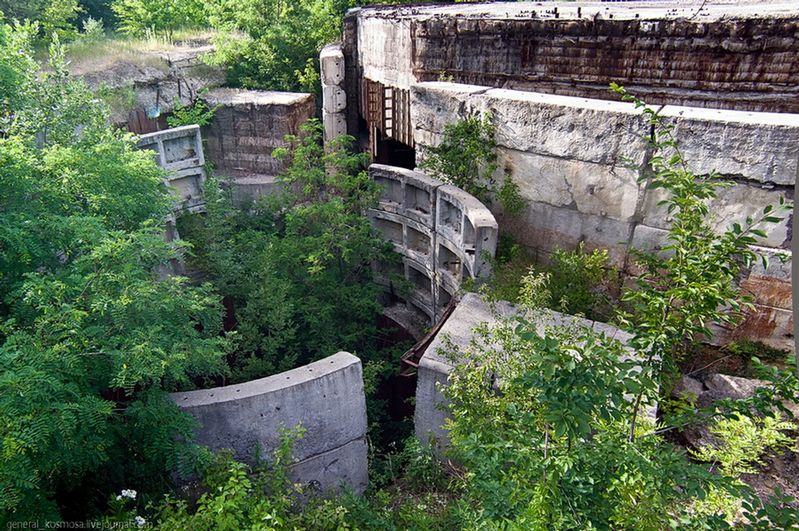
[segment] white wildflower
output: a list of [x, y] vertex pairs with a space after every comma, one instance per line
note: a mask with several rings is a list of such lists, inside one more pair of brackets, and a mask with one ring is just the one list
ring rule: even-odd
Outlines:
[[140, 516], [136, 516], [134, 520], [139, 527], [143, 526], [146, 524], [146, 520], [142, 517]]
[[130, 489], [123, 489], [121, 492], [121, 496], [130, 498], [131, 499], [135, 499], [137, 495], [137, 491]]

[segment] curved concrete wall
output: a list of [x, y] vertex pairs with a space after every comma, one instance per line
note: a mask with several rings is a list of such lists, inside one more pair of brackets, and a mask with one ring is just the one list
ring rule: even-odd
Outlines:
[[267, 459], [279, 445], [279, 428], [301, 425], [307, 430], [303, 438], [295, 442], [293, 454], [297, 462], [292, 467], [291, 474], [294, 481], [326, 491], [338, 488], [343, 482], [359, 494], [365, 490], [368, 481], [366, 429], [367, 421], [361, 362], [355, 355], [340, 352], [332, 356], [299, 368], [264, 378], [235, 385], [171, 394], [172, 398], [179, 407], [196, 418], [200, 424], [196, 441], [213, 450], [232, 449], [238, 459], [252, 464], [257, 447]]
[[378, 264], [378, 282], [389, 287], [392, 274], [401, 275], [413, 286], [407, 298], [407, 305], [426, 315], [431, 323], [437, 321], [452, 298], [456, 296], [464, 279], [485, 277], [489, 272], [486, 254], [493, 257], [496, 251], [498, 226], [491, 212], [475, 198], [456, 187], [445, 184], [420, 172], [379, 164], [369, 166], [369, 176], [382, 187], [378, 206], [367, 214], [375, 227], [393, 244], [395, 249], [402, 257], [402, 265]]

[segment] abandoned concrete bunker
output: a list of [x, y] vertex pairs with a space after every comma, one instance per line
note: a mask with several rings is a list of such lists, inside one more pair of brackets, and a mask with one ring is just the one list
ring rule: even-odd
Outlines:
[[[630, 249], [656, 250], [664, 246], [671, 215], [660, 205], [661, 193], [645, 186], [649, 129], [632, 103], [622, 102], [606, 87], [614, 80], [657, 108], [679, 139], [682, 153], [698, 175], [714, 171], [734, 184], [721, 190], [710, 207], [719, 229], [732, 220], [754, 214], [783, 197], [793, 199], [799, 163], [799, 10], [789, 2], [712, 4], [700, 9], [680, 3], [516, 3], [357, 8], [345, 15], [342, 41], [325, 47], [320, 54], [322, 86], [321, 113], [326, 141], [350, 134], [370, 156], [369, 177], [381, 187], [379, 202], [366, 216], [401, 258], [398, 262], [373, 264], [379, 282], [386, 290], [384, 314], [418, 341], [403, 367], [416, 375], [414, 423], [417, 437], [446, 445], [442, 391], [454, 362], [436, 354], [445, 339], [465, 347], [476, 323], [497, 319], [482, 296], [464, 291], [489, 277], [501, 232], [509, 233], [542, 264], [556, 249], [605, 249], [623, 284], [637, 273]], [[296, 445], [295, 479], [331, 490], [343, 482], [361, 493], [367, 486], [367, 420], [361, 361], [347, 352], [330, 353], [329, 357], [289, 371], [242, 384], [173, 394], [176, 403], [200, 420], [199, 441], [212, 449], [232, 448], [240, 459], [251, 459], [256, 445], [269, 452], [278, 445], [277, 428], [302, 423], [308, 434]], [[230, 185], [238, 202], [276, 192], [285, 163], [271, 156], [287, 134], [299, 135], [300, 125], [318, 111], [313, 95], [214, 88], [202, 97], [218, 109], [211, 123], [142, 134], [139, 146], [155, 151], [179, 196], [176, 212], [203, 212], [206, 162]], [[440, 143], [447, 123], [489, 113], [495, 126], [498, 180], [511, 174], [526, 205], [517, 217], [419, 169], [431, 149]], [[760, 241], [758, 250], [773, 257], [767, 268], [756, 262], [741, 275], [740, 288], [753, 298], [753, 309], [739, 327], [714, 329], [715, 343], [746, 337], [781, 350], [794, 350], [791, 272], [792, 216], [786, 217]], [[578, 322], [626, 342], [628, 334], [609, 325], [554, 313], [552, 323]], [[392, 293], [392, 276], [403, 277], [411, 288], [403, 298]], [[503, 302], [493, 309], [506, 317], [518, 310]], [[170, 221], [169, 238], [181, 237]]]

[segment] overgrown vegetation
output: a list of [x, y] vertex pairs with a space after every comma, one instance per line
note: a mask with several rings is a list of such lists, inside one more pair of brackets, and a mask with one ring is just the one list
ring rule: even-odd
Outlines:
[[232, 381], [243, 381], [279, 372], [346, 350], [363, 359], [373, 443], [383, 445], [385, 435], [377, 428], [386, 411], [374, 398], [374, 391], [397, 363], [402, 350], [383, 346], [376, 320], [382, 309], [378, 301], [380, 287], [372, 281], [372, 262], [396, 259], [388, 244], [377, 236], [363, 212], [377, 201], [377, 189], [364, 170], [366, 154], [351, 154], [348, 149], [354, 139], [345, 136], [322, 148], [322, 124], [314, 119], [302, 126], [300, 137], [286, 137], [290, 147], [274, 153], [289, 163], [282, 177], [282, 191], [254, 203], [234, 204], [232, 193], [213, 180], [205, 187], [207, 213], [203, 219], [192, 217], [180, 221], [180, 234], [194, 245], [195, 257], [189, 264], [207, 275], [232, 308], [238, 342], [236, 350], [229, 358]]
[[163, 33], [169, 38], [176, 29], [207, 27], [206, 3], [200, 0], [113, 0], [111, 7], [118, 21], [118, 29], [123, 33], [134, 36], [142, 36], [148, 32]]
[[501, 233], [496, 256], [493, 262], [490, 280], [480, 289], [483, 294], [494, 300], [505, 300], [515, 303], [519, 302], [525, 276], [536, 274], [539, 292], [538, 297], [544, 307], [565, 313], [584, 316], [592, 320], [607, 321], [613, 317], [613, 308], [609, 294], [617, 283], [617, 272], [607, 264], [608, 254], [606, 250], [598, 249], [588, 253], [581, 243], [575, 251], [555, 250], [545, 264], [539, 262], [507, 233]]
[[181, 102], [177, 101], [171, 114], [167, 118], [167, 124], [171, 127], [177, 127], [189, 125], [195, 125], [204, 126], [210, 124], [218, 107], [211, 108], [201, 99], [197, 99], [189, 105], [185, 105]]
[[[191, 444], [193, 423], [166, 398], [166, 391], [249, 380], [347, 349], [363, 358], [365, 386], [371, 394], [396, 363], [398, 352], [382, 350], [376, 323], [378, 289], [372, 282], [371, 262], [390, 258], [390, 247], [376, 237], [362, 212], [376, 201], [374, 185], [363, 172], [364, 156], [349, 153], [350, 137], [321, 149], [321, 124], [310, 123], [277, 154], [289, 159], [280, 194], [252, 203], [234, 204], [231, 192], [212, 179], [206, 190], [207, 215], [181, 219], [181, 232], [194, 246], [164, 242], [160, 232], [172, 200], [150, 155], [135, 150], [133, 138], [107, 126], [107, 108], [80, 83], [67, 76], [61, 39], [74, 39], [81, 5], [71, 0], [44, 0], [25, 4], [0, 2], [4, 15], [42, 22], [0, 27], [0, 375], [0, 525], [15, 520], [82, 518], [105, 513], [106, 523], [145, 522], [167, 529], [577, 529], [706, 529], [788, 527], [799, 525], [795, 501], [779, 496], [759, 501], [740, 479], [755, 469], [767, 453], [796, 446], [787, 434], [797, 429], [782, 401], [797, 399], [797, 379], [790, 371], [760, 366], [761, 377], [772, 384], [747, 400], [669, 408], [657, 422], [643, 414], [669, 384], [679, 361], [709, 334], [711, 323], [735, 324], [749, 304], [734, 285], [742, 267], [759, 258], [752, 249], [765, 224], [776, 222], [790, 210], [783, 202], [717, 235], [711, 229], [707, 204], [724, 182], [691, 173], [668, 124], [653, 110], [618, 86], [613, 89], [642, 111], [653, 131], [645, 175], [649, 185], [660, 190], [673, 221], [663, 253], [636, 253], [641, 273], [634, 288], [623, 290], [623, 311], [614, 316], [606, 287], [615, 280], [604, 251], [554, 252], [549, 265], [531, 270], [532, 258], [505, 238], [494, 268], [491, 296], [515, 301], [529, 312], [494, 328], [480, 327], [466, 360], [452, 373], [449, 389], [453, 467], [447, 476], [432, 453], [413, 439], [373, 462], [370, 492], [297, 506], [287, 474], [292, 442], [302, 430], [287, 431], [275, 456], [251, 469], [223, 455], [210, 462], [204, 450]], [[276, 1], [115, 0], [123, 32], [173, 37], [180, 28], [213, 26], [223, 30], [216, 61], [230, 66], [231, 81], [250, 88], [315, 89], [319, 47], [336, 36], [347, 0]], [[427, 169], [515, 216], [527, 205], [509, 175], [498, 185], [493, 124], [487, 115], [447, 125], [442, 143], [430, 151]], [[545, 307], [604, 320], [616, 317], [632, 334], [638, 361], [619, 342], [578, 327], [547, 331]], [[719, 443], [686, 454], [663, 435], [695, 422], [708, 422]], [[161, 495], [171, 489], [172, 473], [201, 470], [205, 489], [196, 504]], [[373, 447], [389, 448], [398, 436], [373, 429], [386, 419], [382, 405], [372, 397], [368, 403]], [[191, 254], [190, 264], [211, 283], [157, 274], [174, 258]], [[196, 106], [177, 109], [171, 125], [207, 122], [214, 110]], [[32, 53], [33, 42], [51, 42], [49, 71], [40, 72]], [[82, 40], [91, 45], [102, 41], [103, 25], [85, 18]], [[732, 355], [779, 355], [745, 341], [730, 347]], [[244, 32], [245, 40], [230, 40], [233, 31]]]
[[129, 485], [149, 494], [163, 492], [172, 471], [196, 450], [182, 442], [191, 436], [192, 424], [164, 394], [225, 373], [226, 340], [220, 336], [221, 308], [209, 286], [189, 287], [181, 277], [159, 279], [155, 268], [176, 257], [179, 247], [163, 242], [159, 228], [171, 202], [162, 182], [162, 172], [147, 153], [137, 150], [132, 137], [107, 125], [106, 110], [84, 86], [67, 75], [60, 46], [52, 46], [51, 73], [40, 73], [31, 54], [32, 32], [1, 26], [0, 39], [3, 75], [3, 137], [0, 141], [0, 274], [0, 465], [0, 514], [3, 519], [58, 518], [59, 514], [90, 514], [103, 508], [102, 494]]
[[[658, 399], [658, 388], [669, 379], [673, 366], [688, 348], [709, 335], [709, 323], [736, 323], [747, 302], [734, 283], [740, 266], [758, 258], [750, 246], [763, 232], [757, 225], [778, 222], [789, 206], [766, 207], [761, 216], [717, 235], [710, 229], [707, 203], [722, 184], [711, 176], [695, 176], [682, 158], [670, 127], [656, 112], [618, 87], [613, 88], [642, 111], [652, 127], [652, 149], [650, 186], [665, 190], [664, 204], [674, 219], [663, 254], [637, 253], [642, 271], [635, 289], [624, 290], [623, 300], [631, 305], [621, 319], [634, 336], [629, 343], [641, 357], [633, 361], [619, 343], [586, 329], [541, 331], [547, 321], [545, 310], [532, 313], [490, 329], [483, 327], [469, 353], [457, 357], [468, 360], [450, 376], [451, 419], [449, 426], [455, 459], [464, 466], [464, 495], [476, 528], [502, 524], [511, 528], [579, 529], [608, 527], [646, 529], [796, 526], [799, 515], [786, 499], [758, 500], [738, 479], [766, 449], [788, 443], [783, 432], [797, 427], [774, 416], [752, 417], [752, 407], [769, 416], [774, 408], [784, 413], [780, 399], [797, 400], [797, 378], [773, 368], [767, 375], [773, 385], [749, 401], [727, 401], [684, 417], [666, 416], [667, 427], [655, 425], [643, 412]], [[720, 468], [694, 463], [659, 434], [697, 419], [717, 421], [715, 431], [724, 441], [720, 447], [703, 448], [693, 455], [698, 459], [722, 462]], [[528, 274], [523, 281], [518, 295], [523, 307], [536, 310], [551, 297], [546, 288], [546, 274]], [[601, 255], [592, 260], [567, 258], [560, 268], [578, 263], [591, 270], [603, 261]], [[737, 508], [743, 510], [743, 519], [737, 518]], [[578, 284], [577, 300], [583, 291]]]
[[498, 169], [497, 160], [497, 147], [495, 137], [495, 127], [492, 122], [492, 116], [487, 113], [481, 116], [473, 116], [445, 125], [441, 141], [438, 145], [427, 149], [421, 167], [434, 176], [449, 184], [459, 187], [486, 204], [497, 203], [507, 215], [517, 216], [522, 213], [527, 203], [510, 174], [505, 175], [501, 183], [497, 183], [495, 175]]

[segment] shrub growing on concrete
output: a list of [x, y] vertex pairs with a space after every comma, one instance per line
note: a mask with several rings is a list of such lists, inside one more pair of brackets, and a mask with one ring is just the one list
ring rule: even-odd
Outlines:
[[473, 116], [445, 125], [443, 135], [440, 143], [426, 151], [421, 167], [435, 177], [464, 190], [486, 204], [497, 202], [508, 215], [515, 216], [520, 215], [526, 206], [526, 200], [522, 197], [518, 186], [513, 180], [510, 174], [506, 174], [501, 184], [497, 182], [495, 175], [497, 168], [497, 145], [495, 139], [495, 127], [492, 122], [492, 116], [487, 113], [483, 115]]
[[[742, 469], [733, 465], [745, 450], [754, 459], [768, 441], [752, 441], [754, 429], [733, 429], [737, 418], [753, 416], [753, 407], [766, 414], [775, 407], [782, 412], [780, 399], [796, 400], [799, 386], [791, 373], [774, 369], [766, 375], [773, 385], [748, 401], [727, 401], [688, 417], [732, 419], [718, 425], [727, 442], [717, 450], [704, 449], [696, 455], [704, 459], [724, 459], [722, 470], [689, 462], [683, 452], [661, 437], [664, 432], [679, 426], [675, 417], [663, 419], [673, 424], [658, 428], [642, 416], [645, 404], [653, 404], [673, 362], [701, 337], [708, 337], [710, 323], [734, 324], [747, 303], [734, 282], [741, 266], [761, 258], [750, 247], [764, 232], [756, 225], [780, 221], [777, 214], [790, 209], [784, 202], [765, 208], [758, 219], [749, 219], [718, 235], [710, 228], [707, 203], [721, 184], [712, 176], [697, 176], [691, 173], [668, 126], [656, 112], [618, 87], [614, 89], [641, 109], [652, 127], [651, 184], [668, 192], [664, 202], [674, 219], [663, 254], [638, 253], [642, 270], [635, 290], [626, 290], [623, 299], [631, 306], [623, 318], [633, 335], [629, 344], [642, 356], [640, 371], [624, 358], [621, 346], [591, 331], [542, 332], [536, 323], [523, 318], [491, 330], [482, 328], [466, 362], [451, 374], [447, 392], [451, 402], [450, 434], [454, 456], [463, 466], [463, 487], [475, 528], [502, 522], [509, 528], [629, 528], [636, 529], [761, 527], [798, 524], [799, 514], [785, 497], [759, 500], [737, 480]], [[772, 441], [784, 441], [779, 432], [792, 426], [775, 420], [767, 431]], [[520, 301], [540, 305], [540, 289], [521, 291]], [[743, 507], [745, 519], [733, 522], [731, 508]], [[531, 276], [528, 283], [538, 285], [539, 277]]]

